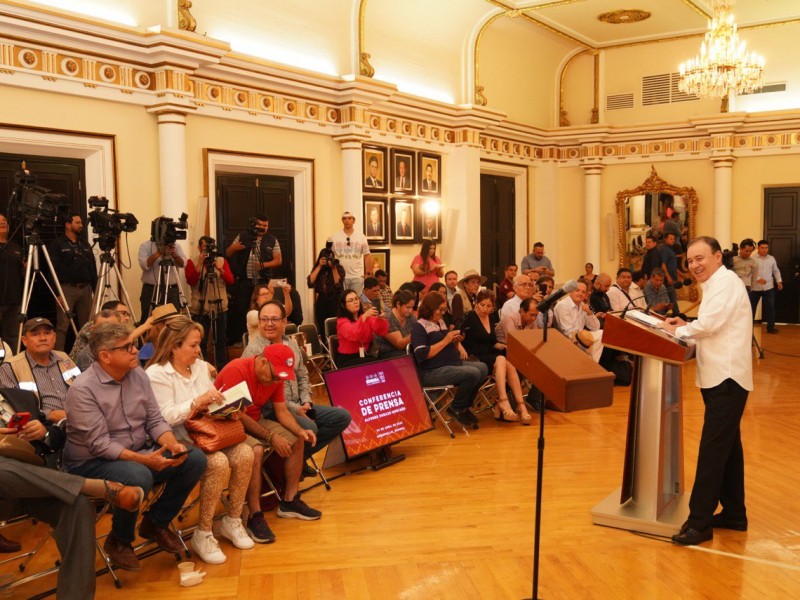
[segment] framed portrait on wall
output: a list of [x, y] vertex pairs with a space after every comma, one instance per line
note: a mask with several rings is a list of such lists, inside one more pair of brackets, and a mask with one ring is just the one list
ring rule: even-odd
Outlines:
[[441, 227], [441, 210], [439, 202], [435, 200], [425, 201], [421, 200], [418, 207], [418, 223], [417, 227], [420, 241], [428, 240], [432, 240], [438, 243], [442, 242]]
[[387, 201], [385, 198], [369, 197], [364, 197], [363, 202], [363, 214], [364, 232], [368, 241], [384, 243], [388, 242], [389, 237], [387, 223]]
[[372, 271], [373, 275], [378, 269], [385, 271], [387, 274], [387, 280], [391, 288], [390, 257], [390, 248], [370, 248], [370, 257], [372, 261]]
[[378, 146], [364, 145], [362, 150], [363, 188], [363, 192], [381, 193], [386, 192], [388, 188], [387, 183], [387, 173], [388, 169], [387, 152], [387, 148]]
[[392, 218], [391, 243], [414, 243], [416, 240], [416, 205], [413, 199], [399, 198], [393, 198], [391, 208]]
[[418, 155], [418, 185], [419, 195], [426, 196], [441, 196], [441, 155], [420, 152]]
[[406, 150], [392, 149], [391, 152], [392, 174], [392, 192], [411, 195], [415, 194], [415, 152]]

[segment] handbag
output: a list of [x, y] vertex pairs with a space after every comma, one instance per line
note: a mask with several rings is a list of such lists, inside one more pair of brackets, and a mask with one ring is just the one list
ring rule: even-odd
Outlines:
[[213, 416], [203, 413], [193, 411], [184, 422], [184, 426], [196, 447], [206, 453], [212, 453], [229, 447], [245, 441], [246, 433], [243, 425], [236, 414], [224, 417]]

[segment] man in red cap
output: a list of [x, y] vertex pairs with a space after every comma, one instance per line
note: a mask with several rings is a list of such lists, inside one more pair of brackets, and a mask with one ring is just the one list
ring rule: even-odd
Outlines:
[[283, 381], [294, 378], [294, 354], [288, 346], [275, 344], [265, 348], [262, 355], [235, 359], [228, 363], [216, 377], [215, 384], [219, 390], [228, 389], [244, 381], [248, 387], [253, 403], [245, 409], [246, 416], [242, 420], [249, 435], [248, 442], [254, 450], [255, 459], [247, 496], [247, 501], [250, 514], [247, 524], [248, 533], [258, 543], [272, 543], [276, 538], [268, 526], [260, 509], [261, 466], [265, 445], [270, 445], [278, 455], [284, 458], [285, 491], [277, 511], [278, 517], [308, 520], [318, 520], [322, 513], [310, 507], [301, 500], [298, 491], [303, 463], [304, 443], [316, 444], [316, 437], [313, 431], [302, 428], [286, 406]]

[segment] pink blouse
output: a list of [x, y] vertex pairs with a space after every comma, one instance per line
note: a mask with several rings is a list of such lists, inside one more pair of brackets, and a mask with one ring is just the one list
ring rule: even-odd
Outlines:
[[[415, 275], [412, 281], [417, 281], [422, 282], [425, 286], [425, 291], [427, 291], [431, 285], [439, 281], [440, 277], [438, 276], [435, 268], [423, 276]], [[417, 266], [421, 268], [423, 263], [423, 259], [421, 255], [417, 254], [414, 258], [411, 264], [411, 267]], [[429, 263], [432, 263], [437, 266], [443, 264], [440, 258], [436, 256], [432, 258], [429, 258]]]
[[389, 325], [385, 319], [378, 317], [370, 317], [365, 321], [360, 317], [353, 321], [346, 317], [339, 317], [337, 321], [337, 333], [339, 340], [339, 347], [338, 349], [340, 354], [358, 354], [361, 347], [368, 351], [375, 335], [384, 336], [388, 333]]

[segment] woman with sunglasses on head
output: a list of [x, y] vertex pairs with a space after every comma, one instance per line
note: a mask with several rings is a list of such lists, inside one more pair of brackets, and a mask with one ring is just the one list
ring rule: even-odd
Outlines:
[[384, 336], [388, 333], [389, 325], [387, 321], [378, 315], [378, 311], [371, 305], [365, 311], [359, 296], [354, 290], [348, 290], [343, 295], [340, 301], [337, 314], [337, 334], [339, 341], [339, 347], [337, 355], [334, 359], [338, 367], [347, 367], [376, 360], [376, 356], [369, 353], [375, 336]]
[[[224, 399], [212, 384], [206, 364], [201, 359], [202, 326], [181, 314], [167, 322], [156, 343], [156, 350], [146, 369], [157, 401], [165, 419], [172, 427], [177, 439], [187, 447], [193, 444], [184, 426], [186, 419], [194, 412], [208, 412], [209, 406]], [[226, 557], [212, 531], [215, 510], [227, 482], [230, 502], [228, 513], [222, 519], [217, 533], [241, 549], [253, 548], [254, 543], [245, 530], [241, 520], [241, 516], [254, 459], [253, 450], [245, 441], [207, 455], [208, 467], [200, 482], [199, 528], [191, 539], [192, 550], [206, 563], [217, 564], [225, 562]]]
[[[498, 421], [520, 421], [524, 425], [530, 425], [531, 417], [527, 410], [523, 396], [519, 376], [515, 367], [506, 358], [505, 353], [506, 345], [498, 342], [495, 330], [499, 320], [495, 307], [495, 298], [493, 293], [487, 290], [477, 292], [475, 308], [466, 315], [460, 328], [464, 337], [463, 345], [467, 352], [486, 365], [489, 371], [494, 376], [499, 399], [493, 410], [495, 417]], [[520, 414], [515, 413], [511, 407], [507, 393], [507, 384], [511, 390]]]

